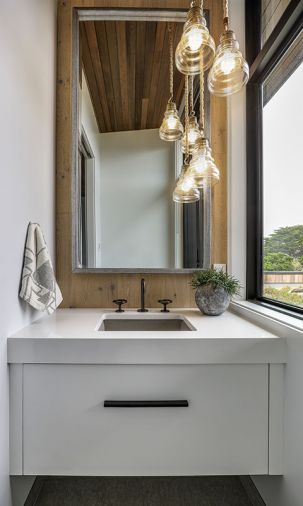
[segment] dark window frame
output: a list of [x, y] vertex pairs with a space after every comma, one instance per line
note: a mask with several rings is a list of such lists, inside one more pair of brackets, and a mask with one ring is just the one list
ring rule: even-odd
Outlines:
[[261, 0], [246, 0], [245, 6], [246, 46], [246, 57], [250, 66], [250, 79], [247, 86], [246, 103], [246, 134], [247, 156], [247, 233], [246, 298], [273, 309], [302, 318], [303, 308], [273, 300], [263, 296], [263, 209], [263, 152], [262, 147], [263, 131], [262, 127], [263, 119], [263, 99], [262, 88], [264, 81], [280, 60], [299, 34], [303, 27], [303, 0], [291, 0], [284, 13], [266, 42], [261, 49]]

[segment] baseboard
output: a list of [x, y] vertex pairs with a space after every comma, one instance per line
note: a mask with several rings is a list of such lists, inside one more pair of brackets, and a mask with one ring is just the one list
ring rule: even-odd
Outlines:
[[27, 498], [24, 504], [24, 506], [35, 506], [39, 496], [44, 483], [45, 479], [44, 477], [36, 477], [36, 478], [31, 489]]
[[250, 476], [239, 476], [240, 480], [253, 506], [266, 506], [266, 505], [252, 480]]

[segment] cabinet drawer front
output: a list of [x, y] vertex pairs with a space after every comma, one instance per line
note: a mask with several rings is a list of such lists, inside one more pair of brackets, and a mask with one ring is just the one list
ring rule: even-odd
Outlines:
[[[61, 365], [24, 365], [24, 474], [61, 475], [171, 475], [236, 474], [264, 474], [268, 472], [268, 370], [266, 365], [140, 366]], [[188, 401], [188, 407], [104, 407], [105, 400], [118, 401]]]

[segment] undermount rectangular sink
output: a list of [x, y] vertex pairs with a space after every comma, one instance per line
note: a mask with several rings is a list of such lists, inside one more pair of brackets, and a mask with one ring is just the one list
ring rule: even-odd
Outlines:
[[102, 331], [145, 331], [191, 331], [196, 330], [186, 319], [181, 316], [169, 315], [169, 317], [161, 316], [163, 317], [147, 316], [149, 315], [127, 316], [105, 315], [102, 320], [97, 330]]

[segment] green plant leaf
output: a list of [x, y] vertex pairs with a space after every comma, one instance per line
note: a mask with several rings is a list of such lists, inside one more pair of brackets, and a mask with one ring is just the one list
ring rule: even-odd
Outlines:
[[215, 288], [221, 287], [221, 288], [225, 289], [228, 294], [232, 296], [233, 295], [238, 294], [241, 286], [239, 281], [234, 277], [228, 274], [223, 272], [222, 270], [209, 269], [200, 271], [194, 275], [190, 283], [193, 288], [196, 289], [201, 286], [207, 285], [211, 285]]

